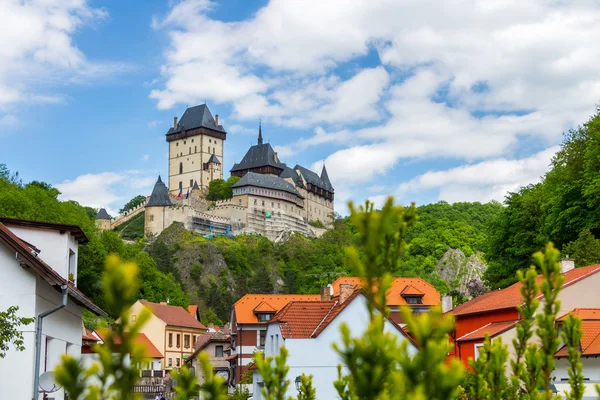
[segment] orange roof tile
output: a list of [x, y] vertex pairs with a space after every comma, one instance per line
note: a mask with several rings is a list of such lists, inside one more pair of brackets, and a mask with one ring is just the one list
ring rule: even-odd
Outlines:
[[256, 315], [253, 310], [263, 302], [267, 302], [276, 311], [280, 310], [291, 301], [320, 301], [320, 295], [307, 295], [285, 294], [247, 294], [235, 303], [233, 307], [234, 309], [236, 322], [239, 324], [257, 324], [259, 323]]
[[277, 310], [266, 302], [261, 302], [258, 306], [253, 309], [253, 312], [256, 313], [273, 313], [277, 312]]
[[90, 331], [86, 328], [84, 328], [84, 332], [82, 336], [83, 341], [84, 340], [93, 341], [99, 341], [99, 339], [93, 335], [91, 331]]
[[[522, 304], [522, 297], [520, 291], [522, 283], [518, 282], [504, 289], [489, 292], [483, 295], [477, 297], [454, 308], [451, 313], [456, 316], [486, 312], [511, 308], [514, 308]], [[563, 284], [563, 288], [571, 285], [600, 271], [600, 264], [578, 268], [569, 271], [564, 274], [565, 280]], [[541, 275], [538, 275], [538, 283], [542, 279]]]
[[[388, 306], [401, 306], [406, 305], [413, 306], [408, 304], [401, 294], [408, 286], [412, 286], [417, 291], [423, 294], [422, 303], [418, 306], [425, 305], [432, 306], [439, 305], [441, 302], [439, 293], [432, 285], [420, 278], [394, 278], [392, 286], [387, 294], [387, 298]], [[338, 296], [340, 291], [340, 284], [348, 283], [360, 287], [361, 281], [359, 277], [340, 277], [333, 282], [334, 296]]]
[[184, 308], [177, 306], [172, 306], [164, 304], [153, 303], [145, 300], [139, 300], [141, 304], [148, 308], [153, 314], [167, 324], [167, 325], [181, 327], [193, 328], [206, 330], [207, 328], [193, 317]]
[[510, 329], [515, 326], [518, 321], [503, 321], [501, 322], [496, 322], [490, 323], [480, 328], [469, 333], [464, 335], [456, 340], [461, 342], [466, 341], [476, 340], [480, 340], [484, 339], [486, 332], [492, 338]]
[[[148, 358], [161, 358], [164, 356], [160, 352], [149, 339], [146, 335], [142, 333], [138, 333], [134, 340], [136, 344], [144, 347], [144, 352], [143, 357]], [[95, 331], [102, 341], [102, 342], [106, 342], [107, 338], [111, 335], [115, 345], [119, 346], [122, 342], [120, 337], [114, 336], [114, 334], [111, 330], [102, 328]], [[124, 336], [129, 335], [125, 331]]]
[[[600, 355], [600, 321], [596, 320], [583, 320], [581, 326], [583, 333], [580, 342], [580, 348], [582, 356], [595, 356]], [[568, 357], [568, 350], [566, 346], [564, 346], [555, 353], [555, 357]]]
[[198, 310], [198, 305], [189, 305], [188, 307], [188, 311], [192, 317], [196, 318]]
[[574, 310], [558, 318], [557, 321], [563, 321], [569, 314], [573, 314], [577, 316], [583, 320], [600, 320], [600, 309], [596, 308], [575, 308]]
[[338, 305], [338, 301], [292, 301], [285, 306], [272, 320], [274, 322], [278, 321], [284, 338], [310, 338], [317, 328], [323, 321], [328, 314]]
[[422, 296], [425, 294], [424, 293], [413, 286], [412, 285], [408, 285], [401, 291], [401, 295], [405, 296], [407, 295], [418, 296]]

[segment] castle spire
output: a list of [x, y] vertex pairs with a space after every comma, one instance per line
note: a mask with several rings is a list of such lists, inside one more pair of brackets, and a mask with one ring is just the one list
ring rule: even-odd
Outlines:
[[262, 145], [263, 143], [262, 130], [261, 126], [261, 122], [259, 119], [259, 130], [258, 141], [258, 145]]

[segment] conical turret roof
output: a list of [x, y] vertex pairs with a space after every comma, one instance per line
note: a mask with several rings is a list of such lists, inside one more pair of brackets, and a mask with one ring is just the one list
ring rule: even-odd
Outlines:
[[325, 187], [325, 189], [331, 192], [333, 192], [333, 187], [329, 179], [328, 174], [324, 163], [320, 177]]
[[194, 184], [192, 188], [192, 190], [200, 190], [199, 186], [196, 180], [195, 179]]
[[111, 217], [108, 213], [105, 208], [101, 208], [98, 212], [96, 219], [101, 220], [106, 220], [106, 219], [110, 220], [111, 218]]
[[159, 206], [171, 206], [173, 205], [170, 199], [168, 191], [159, 174], [157, 182], [156, 182], [148, 203], [147, 202], [146, 207]]

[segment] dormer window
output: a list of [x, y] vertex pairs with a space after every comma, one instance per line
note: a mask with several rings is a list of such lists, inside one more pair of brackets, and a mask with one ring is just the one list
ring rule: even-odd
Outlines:
[[416, 305], [423, 304], [423, 301], [422, 301], [424, 294], [423, 292], [411, 285], [407, 285], [400, 293], [401, 297], [405, 300], [406, 304], [411, 305]]
[[261, 322], [266, 322], [270, 320], [273, 315], [272, 313], [258, 313], [257, 316], [258, 321]]

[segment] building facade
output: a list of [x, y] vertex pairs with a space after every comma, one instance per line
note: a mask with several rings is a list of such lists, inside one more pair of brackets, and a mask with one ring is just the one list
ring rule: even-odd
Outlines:
[[[0, 218], [0, 268], [2, 272], [2, 279], [0, 283], [0, 310], [4, 311], [13, 306], [18, 306], [17, 316], [22, 317], [36, 317], [35, 323], [18, 328], [22, 333], [25, 350], [21, 352], [17, 351], [11, 346], [0, 364], [0, 376], [2, 376], [2, 392], [19, 399], [40, 399], [44, 396], [34, 384], [35, 377], [54, 369], [65, 353], [80, 358], [82, 343], [82, 308], [101, 316], [107, 315], [83, 295], [77, 288], [77, 268], [78, 246], [87, 242], [87, 238], [78, 226]], [[64, 399], [64, 393], [61, 389], [51, 395], [55, 399], [60, 400]], [[40, 345], [39, 369], [36, 371], [36, 345]], [[42, 329], [39, 343], [36, 338], [36, 328], [41, 325]], [[42, 319], [39, 315], [55, 308], [59, 308]]]
[[205, 381], [204, 373], [198, 360], [198, 355], [202, 352], [206, 353], [213, 368], [214, 374], [223, 378], [226, 382], [230, 383], [232, 377], [229, 359], [231, 350], [230, 345], [231, 338], [228, 329], [216, 331], [209, 331], [199, 336], [195, 344], [195, 351], [186, 361], [187, 364], [193, 366], [199, 384], [202, 385]]
[[194, 344], [199, 336], [206, 332], [207, 328], [198, 321], [186, 310], [181, 307], [175, 306], [171, 306], [165, 303], [154, 303], [143, 300], [139, 300], [131, 306], [129, 317], [133, 320], [144, 310], [149, 310], [152, 314], [151, 318], [144, 326], [141, 331], [150, 341], [163, 356], [159, 369], [169, 371], [174, 368], [180, 368], [184, 363], [186, 359], [194, 353]]

